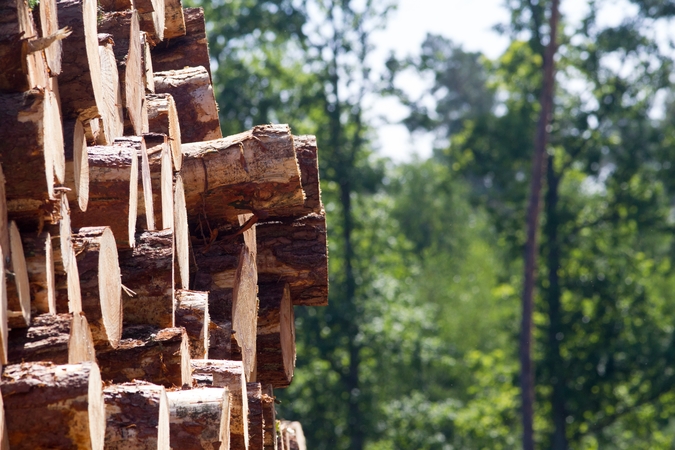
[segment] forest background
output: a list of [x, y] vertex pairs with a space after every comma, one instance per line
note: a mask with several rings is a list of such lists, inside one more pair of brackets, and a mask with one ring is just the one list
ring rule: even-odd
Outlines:
[[[384, 68], [372, 66], [373, 36], [385, 25], [396, 2], [385, 0], [191, 0], [191, 5], [205, 8], [214, 81], [224, 135], [234, 134], [262, 123], [290, 123], [294, 134], [317, 134], [323, 195], [329, 230], [330, 266], [330, 306], [323, 308], [296, 307], [298, 358], [293, 385], [278, 394], [280, 416], [302, 422], [310, 449], [509, 449], [521, 446], [518, 345], [527, 199], [542, 77], [542, 59], [548, 36], [549, 0], [505, 0], [510, 20], [495, 27], [510, 41], [502, 56], [491, 59], [437, 35], [428, 35], [419, 51], [406, 57], [389, 57]], [[637, 12], [616, 25], [603, 25], [598, 13], [608, 1], [590, 0], [584, 18], [571, 23], [561, 16], [553, 119], [547, 149], [534, 321], [536, 375], [535, 438], [539, 449], [675, 449], [675, 98], [672, 44], [657, 33], [675, 17], [675, 0], [629, 0]], [[369, 109], [379, 101], [397, 101], [408, 111], [403, 122], [412, 133], [434, 133], [434, 156], [396, 163], [377, 154], [377, 125]], [[427, 89], [415, 98], [401, 88], [401, 77], [418, 77]]]

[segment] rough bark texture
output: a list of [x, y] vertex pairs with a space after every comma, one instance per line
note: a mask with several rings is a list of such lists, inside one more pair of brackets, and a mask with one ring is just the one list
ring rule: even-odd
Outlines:
[[10, 265], [8, 273], [7, 294], [8, 320], [8, 326], [11, 328], [25, 328], [30, 324], [31, 314], [31, 304], [30, 287], [26, 262], [21, 236], [15, 222], [11, 221], [9, 229], [10, 239]]
[[55, 293], [55, 278], [54, 259], [51, 236], [49, 232], [44, 232], [38, 235], [31, 233], [22, 235], [23, 246], [29, 278], [31, 299], [31, 310], [33, 314], [52, 314], [56, 312]]
[[169, 404], [164, 386], [160, 386], [143, 381], [137, 381], [106, 387], [103, 391], [106, 413], [105, 449], [110, 450], [169, 450]]
[[168, 39], [156, 46], [152, 51], [152, 56], [153, 66], [156, 71], [165, 71], [182, 69], [187, 66], [192, 67], [196, 67], [201, 66], [206, 68], [209, 73], [209, 78], [211, 78], [210, 67], [210, 61], [205, 26], [204, 13], [202, 8], [183, 8], [185, 27], [186, 31], [183, 36]]
[[48, 361], [58, 364], [74, 364], [89, 361], [95, 361], [95, 354], [91, 332], [85, 317], [82, 313], [56, 314], [41, 315], [33, 318], [29, 328], [12, 330], [9, 334], [8, 360], [11, 365], [30, 361]]
[[171, 94], [152, 94], [147, 97], [148, 109], [149, 131], [153, 133], [161, 133], [167, 135], [173, 163], [173, 167], [177, 171], [181, 170], [182, 163], [181, 142], [182, 142], [180, 126], [175, 102]]
[[117, 250], [112, 232], [109, 227], [87, 227], [79, 229], [77, 233], [72, 235], [73, 246], [75, 251], [80, 282], [82, 309], [88, 320], [92, 333], [95, 345], [99, 346], [110, 345], [115, 348], [119, 343], [122, 330], [121, 278]]
[[[103, 104], [103, 97], [101, 69], [98, 46], [97, 15], [97, 0], [57, 0], [59, 26], [69, 26], [72, 30], [72, 34], [63, 43], [62, 69], [59, 79], [59, 89], [62, 109], [64, 117], [73, 118], [79, 117], [83, 120], [91, 120], [104, 112], [98, 108]], [[102, 116], [104, 123], [107, 118]]]
[[164, 39], [168, 40], [186, 35], [186, 28], [184, 14], [181, 0], [165, 0], [165, 18]]
[[184, 329], [180, 328], [168, 328], [159, 330], [150, 326], [129, 326], [124, 329], [123, 337], [117, 349], [108, 348], [98, 352], [97, 356], [101, 369], [103, 380], [120, 383], [141, 379], [168, 387], [178, 387], [192, 384], [189, 356], [189, 341]]
[[265, 450], [277, 450], [276, 427], [276, 422], [275, 399], [272, 385], [268, 385], [262, 384], [262, 406], [264, 426], [264, 432], [263, 439], [264, 437], [263, 448]]
[[99, 0], [99, 5], [102, 10], [106, 12], [120, 11], [124, 11], [129, 10], [133, 8], [132, 0]]
[[259, 306], [257, 330], [257, 343], [256, 380], [262, 383], [270, 384], [277, 388], [284, 388], [289, 386], [292, 381], [296, 359], [294, 313], [288, 283], [264, 284], [259, 285]]
[[188, 67], [175, 70], [154, 72], [155, 93], [167, 93], [172, 95], [176, 104], [181, 131], [181, 138], [183, 143], [207, 141], [221, 138], [222, 136], [215, 97], [208, 72], [204, 66]]
[[230, 395], [227, 388], [218, 388], [208, 387], [188, 390], [172, 391], [167, 393], [170, 409], [170, 422], [171, 444], [172, 449], [189, 450], [229, 450], [230, 432]]
[[71, 221], [74, 228], [105, 225], [110, 227], [115, 237], [118, 246], [134, 246], [137, 215], [139, 160], [138, 156], [141, 149], [141, 138], [136, 142], [116, 143], [112, 146], [93, 146], [88, 148], [89, 182], [89, 203], [86, 212], [71, 210]]
[[15, 449], [24, 449], [28, 450], [52, 448], [89, 448], [99, 450], [104, 449], [105, 414], [102, 396], [102, 385], [98, 367], [95, 362], [67, 365], [58, 365], [42, 362], [10, 365], [4, 369], [0, 389], [2, 393], [10, 448]]
[[263, 125], [254, 127], [251, 131], [212, 141], [187, 144], [182, 146], [183, 158], [182, 174], [185, 187], [186, 202], [192, 234], [209, 236], [210, 232], [224, 223], [233, 224], [237, 222], [237, 216], [243, 212], [254, 212], [263, 219], [273, 212], [278, 215], [283, 215], [285, 211], [305, 204], [293, 140], [288, 125]]
[[[214, 320], [211, 318], [209, 325], [209, 357], [212, 359], [222, 359], [220, 360], [232, 359], [231, 355], [232, 339], [232, 328], [231, 321], [223, 320]], [[231, 309], [231, 290], [229, 290], [229, 297], [226, 304], [229, 304]], [[209, 298], [211, 298], [211, 294], [209, 294]]]
[[64, 161], [63, 138], [58, 104], [52, 91], [32, 90], [19, 94], [0, 94], [0, 140], [0, 160], [6, 180], [5, 189], [8, 216], [10, 220], [15, 220], [25, 230], [37, 228], [40, 223], [50, 219], [53, 213], [55, 196], [54, 185], [56, 181], [62, 181], [65, 177], [65, 162], [63, 173], [57, 174], [56, 161]]
[[264, 443], [264, 436], [265, 432], [264, 419], [262, 400], [263, 393], [261, 384], [257, 382], [247, 383], [247, 388], [248, 406], [249, 410], [248, 414], [249, 426], [249, 447], [252, 449], [263, 449]]
[[248, 427], [248, 406], [246, 382], [242, 363], [234, 361], [208, 360], [195, 360], [191, 362], [193, 372], [196, 376], [200, 375], [205, 377], [210, 385], [216, 387], [227, 387], [231, 395], [230, 449], [248, 449], [249, 436]]
[[257, 242], [257, 263], [260, 283], [283, 281], [288, 282], [290, 286], [291, 299], [294, 305], [317, 306], [326, 306], [328, 301], [328, 254], [325, 215], [312, 214], [291, 222], [268, 222], [256, 224]]
[[119, 77], [122, 90], [126, 114], [124, 123], [128, 123], [127, 131], [132, 131], [134, 135], [140, 135], [145, 131], [143, 127], [144, 86], [142, 64], [142, 54], [143, 50], [141, 40], [140, 28], [137, 10], [103, 14], [98, 28], [100, 32], [113, 34], [115, 43], [114, 50], [118, 66]]
[[122, 295], [124, 314], [124, 322], [128, 324], [151, 325], [161, 328], [169, 328], [174, 326], [174, 257], [173, 234], [171, 230], [138, 233], [136, 237], [136, 248], [120, 250], [119, 255], [120, 269], [124, 288]]
[[208, 292], [183, 290], [177, 290], [175, 297], [175, 321], [177, 326], [185, 328], [189, 338], [190, 344], [190, 354], [192, 359], [207, 359], [209, 347], [209, 323], [208, 298]]

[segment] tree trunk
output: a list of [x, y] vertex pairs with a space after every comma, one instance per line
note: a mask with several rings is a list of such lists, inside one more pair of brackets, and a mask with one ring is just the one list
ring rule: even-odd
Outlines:
[[208, 72], [203, 66], [182, 68], [177, 70], [154, 72], [155, 93], [167, 93], [172, 95], [176, 104], [180, 124], [182, 143], [207, 141], [222, 138], [218, 113], [215, 97]]
[[106, 348], [97, 352], [97, 356], [101, 369], [103, 379], [115, 383], [129, 382], [139, 378], [149, 382], [162, 385], [168, 388], [192, 384], [189, 355], [189, 342], [185, 330], [181, 328], [169, 328], [158, 330], [154, 327], [148, 326], [127, 326], [124, 331], [123, 338], [117, 349]]
[[117, 385], [108, 386], [103, 391], [106, 413], [105, 448], [109, 450], [170, 450], [169, 418], [169, 404], [164, 386], [155, 385], [144, 381], [136, 381]]
[[25, 328], [30, 325], [31, 313], [31, 306], [30, 285], [24, 251], [21, 236], [15, 222], [11, 221], [9, 229], [10, 239], [10, 265], [8, 273], [10, 275], [7, 281], [7, 292], [8, 324], [9, 328]]
[[63, 365], [41, 362], [11, 365], [4, 369], [0, 388], [2, 392], [10, 448], [19, 450], [24, 449], [28, 450], [52, 448], [86, 448], [100, 450], [104, 449], [105, 412], [102, 394], [102, 384], [98, 366], [93, 362]]
[[300, 423], [298, 422], [281, 421], [280, 430], [281, 428], [282, 439], [284, 442], [284, 447], [289, 450], [307, 450], [305, 437]]
[[99, 5], [102, 10], [106, 12], [123, 11], [129, 10], [133, 8], [132, 0], [99, 0]]
[[2, 255], [10, 255], [9, 224], [7, 210], [6, 190], [5, 185], [6, 181], [3, 170], [2, 164], [0, 162], [0, 250]]
[[264, 439], [263, 450], [277, 450], [276, 427], [276, 422], [275, 399], [272, 385], [268, 385], [262, 384], [262, 406], [264, 430], [264, 434], [263, 435]]
[[[215, 320], [211, 317], [209, 325], [209, 359], [229, 360], [232, 359], [231, 353], [232, 341], [233, 338], [231, 320]], [[229, 296], [224, 304], [229, 304], [231, 312], [231, 294], [232, 290], [229, 290]], [[210, 292], [209, 299], [213, 296]]]
[[183, 290], [176, 290], [175, 299], [176, 297], [176, 326], [185, 328], [190, 341], [190, 353], [192, 359], [208, 359], [209, 341], [209, 325], [208, 292]]
[[89, 197], [89, 176], [88, 149], [85, 134], [85, 130], [82, 121], [78, 119], [64, 121], [63, 127], [64, 137], [65, 169], [66, 175], [65, 184], [70, 190], [67, 194], [70, 200], [79, 206], [80, 211], [85, 212], [87, 209]]
[[59, 25], [68, 26], [73, 30], [63, 47], [62, 70], [59, 79], [59, 88], [62, 110], [65, 117], [73, 119], [78, 118], [85, 121], [101, 116], [104, 123], [107, 119], [104, 115], [105, 110], [99, 109], [103, 104], [103, 79], [101, 75], [101, 66], [98, 47], [97, 14], [97, 2], [93, 0], [57, 0]]
[[[151, 93], [155, 93], [154, 76], [153, 62], [151, 54], [151, 44], [146, 32], [141, 32], [142, 56], [142, 62], [143, 80], [146, 92]], [[145, 128], [143, 132], [147, 132], [147, 117], [144, 117], [144, 124]], [[147, 113], [147, 108], [143, 111]]]
[[197, 388], [189, 390], [171, 391], [167, 393], [170, 409], [170, 421], [171, 445], [172, 449], [189, 450], [229, 450], [230, 432], [230, 395], [227, 388], [209, 388]]
[[79, 229], [77, 233], [72, 235], [73, 246], [75, 251], [80, 282], [82, 309], [89, 323], [95, 346], [101, 346], [109, 345], [114, 348], [119, 344], [122, 328], [121, 279], [117, 250], [113, 234], [109, 227], [88, 227]]
[[149, 156], [150, 177], [152, 188], [152, 200], [154, 211], [154, 221], [157, 227], [161, 229], [173, 229], [174, 223], [174, 211], [173, 172], [170, 149], [168, 144], [167, 135], [156, 133], [147, 133], [143, 135], [146, 142], [146, 146]]
[[120, 82], [118, 73], [117, 64], [113, 50], [113, 43], [107, 42], [99, 46], [99, 54], [101, 66], [102, 91], [102, 103], [98, 105], [101, 116], [105, 118], [103, 123], [104, 127], [104, 141], [99, 143], [104, 145], [110, 144], [116, 139], [124, 134], [123, 107], [122, 91], [120, 87]]
[[257, 263], [260, 282], [265, 283], [284, 281], [288, 283], [290, 287], [291, 299], [294, 305], [317, 306], [324, 306], [328, 304], [328, 253], [325, 215], [312, 214], [289, 223], [272, 221], [257, 224], [256, 230], [257, 238]]
[[186, 35], [186, 27], [183, 9], [181, 0], [165, 0], [165, 18], [164, 39], [168, 40], [180, 37]]
[[142, 67], [143, 51], [138, 14], [135, 10], [121, 12], [109, 13], [103, 15], [98, 28], [100, 32], [109, 33], [113, 35], [115, 43], [114, 50], [118, 66], [119, 77], [123, 95], [123, 99], [126, 110], [125, 121], [127, 134], [132, 134], [138, 136], [145, 132], [143, 121], [143, 112], [145, 93]]
[[111, 227], [118, 246], [134, 246], [137, 215], [139, 162], [138, 157], [141, 150], [141, 138], [135, 138], [139, 141], [116, 142], [113, 146], [93, 146], [88, 148], [89, 182], [89, 204], [86, 212], [76, 211], [71, 211], [71, 221], [74, 228], [105, 225]]
[[276, 388], [284, 388], [289, 386], [293, 378], [296, 357], [295, 344], [295, 331], [293, 306], [291, 302], [288, 283], [281, 282], [272, 284], [259, 284], [259, 306], [257, 330], [256, 369], [256, 380], [262, 383], [270, 384]]
[[[38, 3], [33, 15], [39, 18], [40, 37], [45, 38], [58, 32], [59, 28], [57, 13], [57, 4], [56, 0], [43, 0]], [[62, 61], [62, 44], [61, 39], [57, 39], [44, 49], [44, 53], [48, 72], [51, 77], [60, 76]]]
[[263, 409], [262, 400], [263, 393], [261, 384], [257, 382], [247, 383], [248, 410], [249, 430], [249, 447], [252, 449], [258, 449], [262, 450], [264, 445], [264, 436], [265, 430]]
[[247, 390], [243, 364], [237, 361], [205, 360], [192, 360], [191, 365], [197, 380], [206, 380], [206, 384], [216, 387], [227, 387], [231, 395], [230, 444], [230, 450], [248, 449], [249, 438], [248, 423], [248, 411]]
[[173, 204], [174, 223], [173, 227], [175, 239], [177, 267], [177, 271], [179, 275], [180, 286], [183, 290], [188, 288], [190, 275], [189, 267], [190, 263], [190, 251], [188, 223], [186, 204], [184, 190], [183, 180], [180, 174], [177, 174], [174, 181]]
[[46, 90], [33, 90], [20, 94], [0, 94], [0, 121], [3, 125], [0, 129], [0, 157], [5, 178], [5, 190], [8, 218], [17, 222], [23, 228], [38, 227], [40, 223], [49, 220], [53, 214], [55, 197], [54, 182], [62, 182], [65, 177], [65, 162], [62, 131], [58, 104], [52, 91]]
[[153, 46], [164, 40], [165, 14], [165, 4], [164, 0], [134, 0], [134, 7], [139, 11], [140, 29], [147, 33], [147, 37], [151, 40]]
[[185, 186], [186, 203], [190, 225], [193, 234], [209, 236], [211, 231], [224, 224], [228, 226], [237, 223], [237, 216], [243, 212], [256, 212], [262, 219], [270, 214], [283, 215], [286, 211], [305, 203], [293, 141], [288, 125], [264, 125], [255, 127], [250, 131], [213, 141], [182, 145], [183, 165], [181, 172]]
[[168, 39], [156, 46], [152, 51], [152, 59], [154, 70], [161, 71], [177, 70], [187, 67], [196, 67], [200, 66], [205, 67], [209, 74], [211, 80], [210, 61], [205, 25], [204, 13], [202, 8], [183, 8], [184, 15], [185, 31], [184, 36]]
[[86, 318], [83, 313], [71, 313], [69, 314], [55, 314], [41, 315], [33, 318], [28, 328], [12, 330], [9, 334], [8, 363], [13, 364], [35, 361], [49, 361], [55, 364], [74, 364], [89, 361], [95, 361], [95, 354], [92, 337]]
[[136, 248], [120, 250], [119, 255], [120, 268], [124, 289], [122, 294], [124, 311], [124, 322], [129, 324], [144, 325], [151, 325], [162, 328], [175, 327], [174, 314], [174, 255], [173, 234], [171, 230], [138, 233], [136, 237]]
[[26, 234], [22, 236], [23, 246], [28, 274], [32, 301], [31, 306], [32, 313], [41, 314], [52, 314], [56, 313], [55, 286], [55, 278], [54, 257], [51, 236], [49, 232], [44, 232], [38, 235], [32, 234]]
[[182, 142], [177, 109], [173, 97], [169, 94], [152, 94], [147, 97], [148, 109], [149, 131], [153, 133], [161, 133], [168, 136], [174, 170], [180, 171], [182, 164], [181, 142]]
[[5, 260], [4, 254], [0, 254], [0, 368], [3, 364], [7, 364], [8, 352], [8, 333], [7, 300], [6, 283]]

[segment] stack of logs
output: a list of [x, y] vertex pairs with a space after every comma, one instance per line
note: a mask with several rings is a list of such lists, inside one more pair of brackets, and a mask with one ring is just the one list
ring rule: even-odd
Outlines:
[[325, 216], [320, 197], [316, 142], [314, 136], [293, 136], [288, 125], [266, 125], [223, 139], [212, 84], [203, 10], [182, 7], [180, 0], [83, 0], [41, 0], [32, 10], [24, 0], [1, 0], [0, 15], [0, 360], [4, 366], [0, 383], [0, 449], [58, 448], [131, 449], [305, 449], [302, 427], [296, 422], [276, 421], [273, 389], [287, 387], [292, 381], [295, 362], [294, 305], [326, 306], [328, 283]]

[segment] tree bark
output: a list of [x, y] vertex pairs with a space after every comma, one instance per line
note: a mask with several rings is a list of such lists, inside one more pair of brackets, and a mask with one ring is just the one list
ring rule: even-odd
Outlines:
[[135, 142], [126, 141], [116, 143], [112, 146], [93, 146], [88, 148], [89, 182], [89, 202], [86, 213], [79, 211], [71, 211], [71, 220], [74, 228], [105, 225], [110, 227], [115, 237], [118, 246], [135, 246], [138, 194], [139, 154], [142, 146], [141, 137]]
[[103, 392], [106, 412], [105, 448], [111, 450], [170, 450], [169, 421], [169, 404], [165, 387], [142, 381], [135, 381], [106, 387]]
[[155, 47], [152, 51], [152, 59], [154, 70], [161, 71], [177, 70], [187, 67], [196, 67], [201, 66], [207, 69], [211, 80], [209, 49], [205, 26], [204, 12], [202, 8], [183, 8], [184, 15], [185, 31], [184, 36], [176, 37], [166, 40]]
[[104, 449], [105, 414], [99, 369], [95, 362], [63, 365], [41, 362], [34, 362], [8, 366], [4, 369], [0, 389], [2, 393], [10, 447], [14, 449], [63, 448], [87, 448], [99, 450]]
[[101, 369], [103, 379], [115, 383], [131, 382], [135, 379], [142, 379], [149, 382], [162, 385], [168, 388], [192, 384], [189, 355], [189, 342], [185, 330], [181, 328], [169, 328], [158, 330], [154, 327], [148, 326], [127, 326], [124, 331], [123, 338], [117, 349], [106, 348], [97, 352], [97, 356]]
[[56, 197], [54, 189], [55, 182], [62, 182], [65, 177], [65, 162], [62, 131], [58, 104], [52, 91], [46, 90], [32, 90], [24, 93], [0, 95], [0, 121], [3, 125], [0, 129], [0, 157], [6, 182], [5, 190], [8, 218], [16, 221], [22, 228], [37, 227], [40, 223], [50, 219], [54, 211], [54, 201]]
[[78, 205], [80, 211], [85, 212], [87, 209], [89, 197], [89, 178], [88, 149], [85, 134], [85, 130], [81, 120], [77, 119], [72, 119], [63, 122], [64, 142], [64, 146], [66, 174], [65, 184], [70, 190], [67, 194], [70, 200]]
[[247, 383], [248, 410], [249, 432], [249, 447], [252, 449], [263, 449], [265, 429], [262, 399], [263, 394], [261, 384], [257, 382]]
[[165, 0], [165, 18], [164, 39], [168, 40], [180, 37], [186, 35], [186, 27], [183, 9], [181, 0]]
[[277, 450], [276, 427], [276, 422], [275, 399], [272, 385], [268, 385], [262, 384], [262, 406], [264, 430], [263, 438], [264, 438], [263, 450]]
[[134, 0], [134, 7], [139, 11], [140, 29], [147, 33], [147, 37], [151, 40], [153, 46], [164, 40], [165, 14], [165, 4], [164, 0]]
[[262, 383], [270, 384], [276, 388], [284, 388], [289, 386], [292, 381], [296, 358], [294, 312], [290, 297], [290, 291], [287, 283], [282, 282], [271, 284], [259, 284], [259, 306], [257, 330], [256, 367], [256, 380]]
[[123, 11], [129, 10], [133, 8], [132, 0], [99, 0], [99, 5], [102, 10], [106, 12]]
[[42, 361], [49, 361], [55, 364], [74, 364], [89, 361], [95, 361], [95, 354], [92, 337], [86, 318], [82, 313], [71, 313], [67, 314], [53, 314], [41, 315], [33, 318], [29, 327], [25, 328], [12, 330], [9, 334], [8, 361], [11, 364], [18, 364], [23, 362]]
[[155, 92], [171, 94], [175, 101], [180, 125], [182, 142], [185, 143], [207, 141], [222, 138], [217, 106], [209, 75], [204, 66], [188, 67], [175, 70], [154, 72]]
[[174, 314], [174, 255], [173, 232], [169, 230], [138, 233], [136, 237], [136, 248], [120, 250], [119, 257], [122, 283], [125, 287], [122, 294], [124, 313], [124, 322], [128, 324], [145, 325], [151, 325], [162, 328], [175, 327]]
[[546, 160], [545, 156], [548, 133], [547, 128], [551, 120], [553, 103], [553, 90], [555, 69], [554, 56], [557, 49], [556, 37], [558, 22], [558, 0], [553, 0], [550, 19], [550, 39], [544, 57], [544, 78], [540, 101], [541, 109], [535, 139], [529, 202], [527, 213], [527, 238], [525, 246], [525, 256], [522, 301], [522, 314], [519, 352], [521, 367], [520, 379], [522, 403], [523, 450], [534, 450], [534, 409], [535, 395], [534, 364], [532, 360], [532, 319], [534, 307], [534, 287], [536, 275], [537, 254], [538, 250], [537, 239], [541, 197], [542, 177]]
[[6, 283], [5, 260], [4, 254], [0, 254], [0, 366], [7, 364], [8, 352], [8, 333], [7, 300]]
[[192, 359], [208, 359], [209, 341], [209, 325], [208, 292], [183, 290], [176, 290], [175, 299], [176, 297], [176, 326], [185, 328], [190, 341], [190, 354]]
[[215, 387], [227, 387], [231, 395], [230, 440], [230, 450], [244, 449], [248, 450], [249, 437], [248, 424], [248, 411], [247, 390], [243, 364], [237, 361], [205, 360], [193, 360], [191, 364], [196, 380], [206, 380], [206, 384]]
[[28, 274], [32, 301], [31, 306], [31, 310], [33, 314], [52, 314], [56, 313], [55, 286], [55, 278], [54, 257], [51, 236], [49, 232], [44, 232], [38, 235], [32, 233], [22, 235], [23, 246]]
[[271, 222], [258, 223], [256, 227], [258, 252], [257, 257], [258, 275], [260, 282], [265, 283], [280, 281], [286, 281], [290, 287], [291, 299], [294, 305], [317, 306], [324, 306], [328, 304], [328, 253], [325, 215], [312, 214], [291, 222]]
[[99, 54], [101, 66], [102, 92], [102, 102], [99, 106], [99, 110], [103, 118], [104, 132], [103, 137], [105, 138], [99, 143], [104, 145], [111, 144], [116, 139], [124, 134], [123, 107], [122, 91], [120, 88], [120, 83], [118, 71], [112, 43], [109, 42], [99, 45]]
[[98, 45], [97, 16], [97, 2], [93, 0], [57, 0], [59, 24], [63, 26], [69, 26], [72, 30], [72, 34], [63, 44], [62, 69], [59, 79], [59, 87], [62, 111], [65, 117], [73, 119], [79, 118], [84, 121], [93, 119], [100, 115], [105, 123], [108, 117], [103, 116], [104, 110], [100, 109], [103, 104], [103, 79], [101, 75], [101, 66]]
[[118, 66], [119, 77], [123, 95], [123, 99], [126, 110], [125, 121], [127, 134], [132, 134], [138, 136], [145, 132], [143, 121], [143, 113], [145, 94], [142, 65], [143, 53], [138, 15], [137, 11], [132, 10], [121, 12], [108, 13], [103, 15], [98, 28], [100, 32], [109, 33], [113, 35], [115, 43], [114, 50]]
[[121, 280], [117, 249], [113, 234], [109, 227], [85, 227], [79, 229], [77, 233], [72, 235], [73, 246], [75, 251], [80, 282], [82, 309], [89, 323], [95, 346], [111, 345], [114, 349], [119, 343], [122, 331]]
[[153, 133], [161, 133], [167, 135], [173, 163], [173, 166], [176, 171], [180, 171], [182, 164], [181, 139], [180, 125], [175, 102], [173, 98], [170, 94], [152, 94], [147, 97], [148, 109], [149, 131]]
[[240, 134], [212, 141], [182, 145], [183, 165], [181, 172], [185, 186], [186, 203], [191, 230], [193, 234], [206, 236], [223, 224], [229, 225], [237, 223], [237, 216], [244, 212], [256, 212], [262, 219], [271, 214], [284, 215], [284, 211], [305, 204], [293, 141], [288, 125], [262, 125]]
[[171, 447], [175, 449], [188, 450], [229, 450], [230, 432], [230, 395], [227, 388], [210, 388], [197, 388], [189, 390], [171, 391], [167, 393], [170, 409], [170, 419]]
[[30, 325], [31, 313], [31, 303], [30, 286], [25, 256], [20, 233], [14, 221], [12, 221], [9, 228], [10, 240], [10, 257], [9, 278], [7, 281], [7, 292], [8, 324], [9, 328], [25, 328]]
[[[232, 359], [231, 353], [232, 341], [233, 338], [231, 320], [214, 320], [212, 317], [209, 324], [209, 358], [212, 359], [227, 360]], [[231, 309], [231, 294], [232, 290], [229, 290], [229, 296], [224, 304], [229, 304]], [[209, 294], [209, 300], [213, 295]]]

